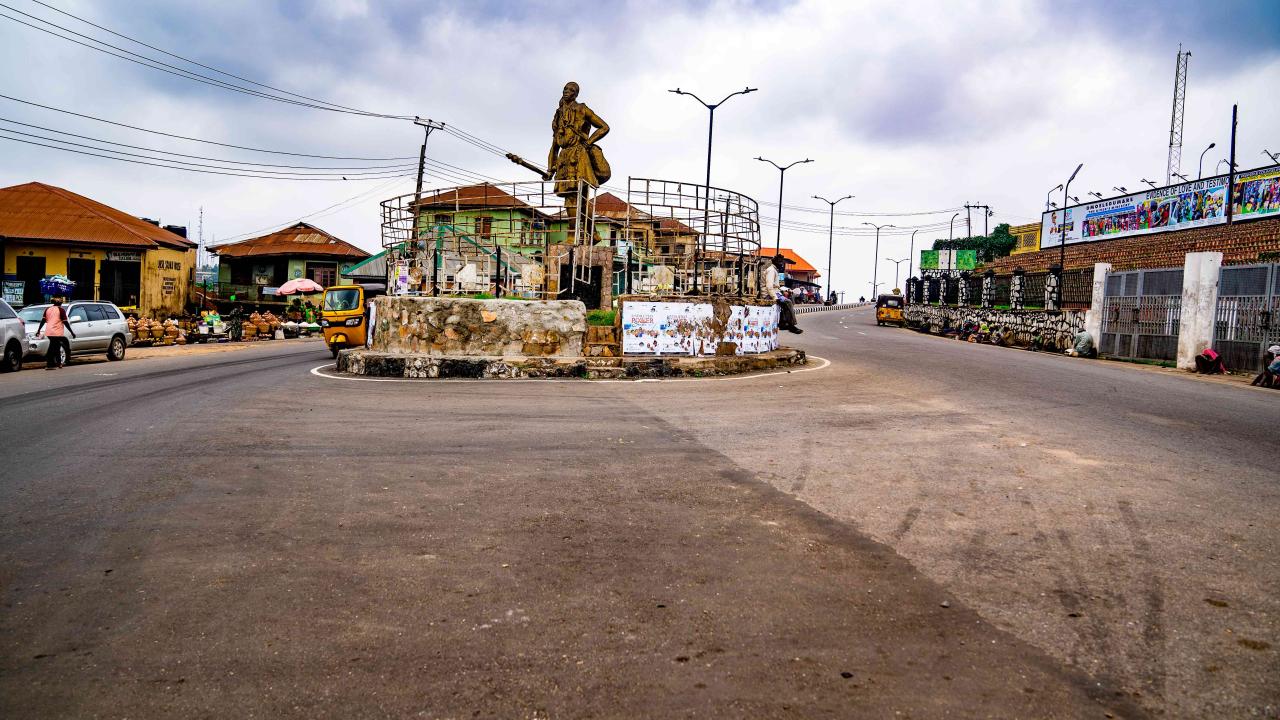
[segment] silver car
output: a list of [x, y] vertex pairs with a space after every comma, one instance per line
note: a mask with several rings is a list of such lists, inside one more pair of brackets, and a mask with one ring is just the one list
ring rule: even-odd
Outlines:
[[[74, 338], [69, 337], [72, 356], [105, 353], [109, 360], [116, 361], [124, 359], [126, 349], [132, 340], [124, 315], [117, 306], [109, 302], [87, 301], [73, 301], [63, 305], [72, 331], [76, 334]], [[18, 314], [26, 325], [26, 347], [25, 354], [27, 358], [45, 357], [50, 342], [47, 337], [36, 338], [35, 334], [45, 310], [51, 305], [41, 304], [24, 307]], [[65, 357], [58, 359], [64, 364], [70, 359]]]
[[10, 305], [5, 300], [0, 300], [0, 361], [0, 372], [8, 372], [21, 370], [26, 344], [26, 334], [25, 325]]

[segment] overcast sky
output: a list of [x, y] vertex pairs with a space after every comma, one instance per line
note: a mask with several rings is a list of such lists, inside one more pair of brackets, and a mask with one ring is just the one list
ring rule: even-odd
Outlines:
[[[710, 101], [749, 84], [760, 92], [733, 98], [717, 112], [712, 182], [761, 200], [765, 243], [774, 243], [778, 172], [755, 158], [816, 160], [787, 172], [786, 203], [822, 212], [784, 209], [784, 222], [813, 223], [815, 232], [784, 227], [782, 241], [826, 271], [826, 207], [810, 196], [855, 194], [839, 211], [876, 215], [838, 216], [833, 278], [837, 290], [869, 295], [874, 250], [863, 221], [920, 227], [915, 249], [947, 234], [952, 209], [967, 202], [991, 205], [995, 222], [1037, 222], [1048, 191], [1084, 162], [1071, 194], [1141, 187], [1142, 177], [1164, 183], [1175, 57], [1180, 42], [1191, 50], [1182, 170], [1194, 178], [1201, 149], [1218, 143], [1205, 157], [1206, 176], [1227, 153], [1232, 103], [1240, 103], [1237, 160], [1244, 169], [1264, 164], [1263, 148], [1280, 152], [1280, 4], [1200, 1], [1047, 3], [997, 2], [674, 2], [592, 3], [388, 0], [47, 1], [50, 5], [160, 48], [277, 88], [364, 110], [437, 119], [542, 163], [549, 143], [549, 123], [564, 82], [579, 81], [583, 100], [613, 127], [602, 144], [619, 185], [629, 176], [701, 181], [704, 174], [707, 113], [695, 101], [666, 92], [678, 85]], [[0, 18], [0, 93], [144, 128], [238, 145], [320, 155], [368, 157], [416, 156], [422, 132], [405, 121], [332, 113], [234, 93], [141, 67]], [[39, 179], [133, 213], [193, 227], [202, 206], [206, 241], [283, 225], [358, 196], [309, 221], [367, 250], [379, 249], [377, 200], [411, 190], [413, 180], [294, 182], [191, 174], [0, 141], [0, 187]], [[0, 118], [151, 148], [224, 159], [279, 163], [283, 159], [132, 131], [0, 99]], [[428, 153], [435, 159], [505, 180], [532, 180], [530, 173], [444, 133], [435, 134]], [[138, 52], [164, 57], [26, 0], [0, 0], [5, 5]], [[909, 232], [882, 235], [880, 257], [905, 258]], [[881, 261], [880, 278], [892, 282], [894, 265]], [[452, 179], [428, 178], [429, 187], [458, 184]]]

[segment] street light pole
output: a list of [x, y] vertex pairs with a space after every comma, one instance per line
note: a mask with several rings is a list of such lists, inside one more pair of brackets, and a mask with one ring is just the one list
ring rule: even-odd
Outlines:
[[[917, 229], [912, 232], [909, 250], [909, 260], [913, 260], [914, 254], [914, 236], [920, 231]], [[909, 262], [908, 278], [912, 277], [913, 271], [913, 263]]]
[[906, 258], [898, 260], [890, 258], [884, 258], [884, 260], [890, 261], [895, 263], [895, 279], [894, 288], [895, 290], [899, 288], [899, 276], [900, 262], [909, 261], [910, 258]]
[[812, 198], [828, 203], [830, 207], [828, 261], [827, 272], [828, 276], [827, 283], [827, 297], [830, 298], [832, 287], [831, 277], [832, 273], [832, 256], [833, 240], [834, 218], [834, 208], [838, 203], [848, 199], [852, 199], [855, 196], [847, 195], [834, 201], [815, 195]]
[[1202, 177], [1203, 161], [1205, 154], [1210, 150], [1216, 147], [1216, 142], [1211, 142], [1205, 150], [1201, 154], [1199, 159], [1198, 174], [1197, 178], [1199, 179]]
[[[1065, 184], [1064, 189], [1064, 207], [1063, 216], [1061, 224], [1060, 245], [1060, 252], [1059, 273], [1065, 273], [1065, 244], [1067, 222], [1066, 221], [1066, 196], [1069, 191], [1070, 184], [1075, 178], [1083, 167], [1083, 163], [1080, 163]], [[1062, 308], [1063, 287], [1064, 275], [1060, 275], [1057, 290], [1057, 308], [1060, 312]]]
[[1052, 193], [1063, 188], [1062, 184], [1060, 184], [1046, 193], [1046, 212], [1048, 212], [1050, 208], [1050, 198]]
[[700, 259], [700, 245], [705, 242], [709, 229], [710, 199], [710, 187], [712, 156], [712, 147], [714, 127], [714, 116], [715, 110], [733, 96], [756, 92], [757, 88], [744, 87], [745, 89], [728, 94], [718, 102], [713, 104], [708, 104], [695, 94], [678, 88], [668, 91], [678, 95], [690, 96], [709, 110], [709, 117], [706, 171], [704, 191], [704, 228], [700, 242], [695, 243], [694, 253], [693, 293], [697, 293], [698, 273], [698, 266]]
[[953, 215], [950, 223], [949, 236], [949, 241], [947, 250], [948, 254], [948, 265], [947, 270], [949, 276], [951, 268], [951, 255], [954, 251], [952, 244], [954, 240], [954, 222], [959, 213], [958, 212]]
[[880, 283], [876, 282], [878, 275], [879, 249], [879, 237], [881, 229], [888, 228], [897, 226], [891, 224], [881, 225], [876, 225], [872, 223], [864, 221], [862, 224], [876, 228], [875, 243], [875, 248], [873, 266], [873, 279], [872, 283], [874, 296], [876, 289]]
[[783, 194], [783, 188], [785, 177], [785, 171], [795, 165], [812, 162], [814, 161], [808, 158], [793, 162], [785, 166], [781, 166], [771, 160], [766, 159], [758, 156], [755, 160], [766, 162], [772, 165], [780, 171], [779, 193], [778, 206], [778, 219], [777, 236], [775, 248], [775, 253], [780, 255], [780, 243]]

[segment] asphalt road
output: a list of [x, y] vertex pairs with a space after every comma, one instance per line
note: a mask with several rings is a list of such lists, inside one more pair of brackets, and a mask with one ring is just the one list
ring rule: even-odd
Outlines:
[[1276, 716], [1278, 695], [1276, 427], [1280, 427], [1280, 395], [1123, 366], [974, 346], [874, 326], [865, 310], [804, 315], [798, 345], [832, 362], [824, 369], [748, 379], [631, 383], [541, 382], [367, 382], [320, 377], [309, 371], [329, 361], [318, 343], [269, 343], [236, 352], [91, 364], [0, 377], [0, 717], [1019, 717]]

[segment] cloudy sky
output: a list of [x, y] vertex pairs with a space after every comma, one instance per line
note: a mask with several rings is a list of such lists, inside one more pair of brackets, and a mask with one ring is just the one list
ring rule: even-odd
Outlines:
[[[1073, 195], [1164, 181], [1175, 56], [1180, 42], [1191, 51], [1182, 171], [1194, 178], [1201, 149], [1216, 142], [1205, 158], [1206, 176], [1227, 153], [1232, 103], [1241, 105], [1237, 158], [1244, 169], [1264, 164], [1263, 148], [1280, 152], [1280, 5], [1274, 2], [881, 2], [760, 0], [756, 2], [424, 2], [420, 0], [219, 0], [46, 0], [49, 6], [205, 65], [296, 94], [376, 113], [430, 117], [539, 162], [545, 161], [551, 116], [565, 81], [579, 81], [583, 100], [610, 123], [613, 132], [602, 142], [619, 185], [629, 176], [701, 181], [705, 165], [706, 111], [692, 100], [666, 92], [678, 86], [712, 100], [750, 84], [760, 92], [733, 98], [717, 112], [712, 183], [759, 199], [767, 243], [774, 243], [778, 172], [753, 158], [816, 160], [787, 172], [783, 241], [826, 270], [826, 207], [810, 196], [857, 196], [839, 207], [833, 265], [835, 289], [869, 295], [874, 252], [869, 222], [894, 224], [881, 237], [880, 257], [905, 258], [913, 227], [917, 248], [947, 234], [950, 217], [965, 202], [990, 205], [994, 222], [1036, 222], [1048, 191], [1084, 162]], [[15, 19], [88, 43], [72, 31], [222, 80], [230, 79], [107, 33], [32, 0], [0, 1], [0, 95], [152, 130], [238, 146], [312, 155], [369, 158], [415, 158], [422, 133], [407, 121], [325, 111], [239, 93], [140, 66], [18, 23]], [[0, 144], [0, 187], [37, 180], [67, 188], [127, 211], [193, 227], [203, 206], [205, 239], [221, 241], [305, 219], [371, 251], [379, 248], [377, 200], [412, 190], [412, 177], [324, 182], [231, 177], [136, 165], [3, 140]], [[266, 154], [164, 137], [0, 98], [0, 125], [14, 138], [13, 131], [54, 136], [41, 128], [205, 158], [286, 165], [404, 165], [415, 160], [339, 161]], [[533, 179], [529, 173], [454, 136], [437, 132], [429, 156], [470, 172], [511, 180]], [[436, 173], [428, 186], [456, 185], [458, 174]], [[894, 265], [881, 260], [880, 278], [892, 281]]]

